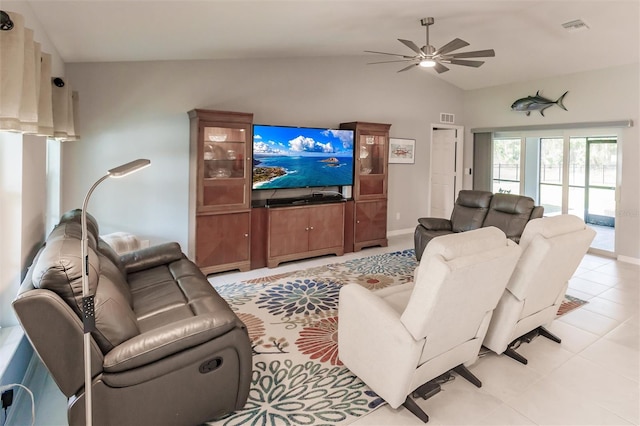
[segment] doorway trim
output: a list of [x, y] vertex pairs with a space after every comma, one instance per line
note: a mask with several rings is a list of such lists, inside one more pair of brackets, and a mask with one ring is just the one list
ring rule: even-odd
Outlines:
[[[438, 130], [451, 129], [456, 130], [456, 134], [455, 138], [456, 142], [455, 178], [454, 191], [454, 202], [457, 197], [458, 192], [462, 189], [463, 179], [463, 164], [464, 142], [464, 126], [439, 123], [437, 124], [433, 123], [430, 125], [429, 154], [429, 179], [428, 186], [431, 187], [432, 172], [433, 168], [432, 162], [433, 158], [432, 152], [433, 144], [434, 130]], [[430, 194], [427, 201], [428, 212], [431, 212], [431, 194]]]

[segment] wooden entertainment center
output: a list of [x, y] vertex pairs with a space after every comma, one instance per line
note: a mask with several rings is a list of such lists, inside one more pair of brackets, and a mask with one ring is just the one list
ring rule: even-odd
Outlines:
[[243, 271], [264, 267], [276, 267], [282, 262], [330, 254], [340, 255], [371, 246], [386, 246], [388, 159], [389, 124], [354, 122], [340, 124], [340, 129], [353, 130], [355, 134], [354, 177], [352, 199], [316, 196], [305, 197], [287, 202], [268, 203], [263, 200], [252, 200], [252, 144], [253, 114], [199, 109], [189, 110], [190, 128], [189, 241], [188, 254], [205, 274], [237, 269]]

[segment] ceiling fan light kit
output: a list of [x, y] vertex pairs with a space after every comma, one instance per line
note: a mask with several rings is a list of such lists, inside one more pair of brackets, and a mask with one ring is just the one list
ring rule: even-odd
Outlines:
[[429, 42], [429, 26], [434, 23], [434, 17], [427, 17], [420, 20], [422, 26], [426, 28], [426, 44], [421, 48], [412, 41], [401, 39], [397, 39], [414, 52], [414, 56], [368, 50], [364, 52], [384, 55], [395, 56], [401, 58], [396, 60], [372, 62], [368, 64], [388, 63], [399, 62], [409, 63], [410, 64], [397, 72], [403, 72], [418, 66], [426, 68], [434, 68], [438, 74], [449, 70], [449, 68], [443, 64], [452, 65], [458, 65], [472, 67], [480, 67], [485, 61], [471, 60], [465, 58], [471, 58], [494, 57], [495, 53], [493, 49], [466, 52], [452, 53], [456, 50], [463, 48], [469, 45], [466, 41], [457, 38], [444, 45], [440, 49], [436, 49]]

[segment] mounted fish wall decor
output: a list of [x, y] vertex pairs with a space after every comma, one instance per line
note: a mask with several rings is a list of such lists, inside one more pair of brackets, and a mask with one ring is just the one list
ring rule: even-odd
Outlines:
[[516, 100], [511, 106], [512, 111], [524, 111], [528, 117], [532, 111], [539, 111], [542, 116], [544, 116], [544, 110], [554, 105], [556, 105], [566, 111], [568, 110], [563, 104], [563, 99], [568, 92], [568, 91], [563, 94], [555, 101], [540, 96], [539, 91], [537, 91], [535, 96], [529, 96]]

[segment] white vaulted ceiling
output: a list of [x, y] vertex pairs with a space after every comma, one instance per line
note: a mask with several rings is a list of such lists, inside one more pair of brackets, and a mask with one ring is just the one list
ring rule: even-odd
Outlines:
[[[430, 27], [430, 41], [437, 49], [457, 36], [471, 45], [456, 52], [494, 48], [496, 55], [478, 69], [451, 65], [450, 71], [437, 76], [463, 89], [473, 89], [639, 62], [640, 46], [640, 1], [565, 1], [513, 0], [509, 1], [339, 0], [232, 0], [167, 1], [161, 0], [80, 0], [70, 1], [48, 0], [23, 0], [28, 4], [65, 63], [91, 62], [213, 59], [318, 57], [327, 56], [358, 56], [362, 58], [362, 67], [385, 67], [391, 76], [404, 64], [365, 65], [369, 62], [393, 58], [364, 53], [368, 50], [414, 55], [396, 39], [403, 38], [424, 46], [425, 33], [419, 19], [432, 16], [436, 23]], [[583, 19], [591, 29], [569, 33], [561, 24], [577, 19]], [[417, 68], [406, 72], [435, 74], [434, 70]], [[11, 1], [2, 1], [2, 9], [11, 10]]]

